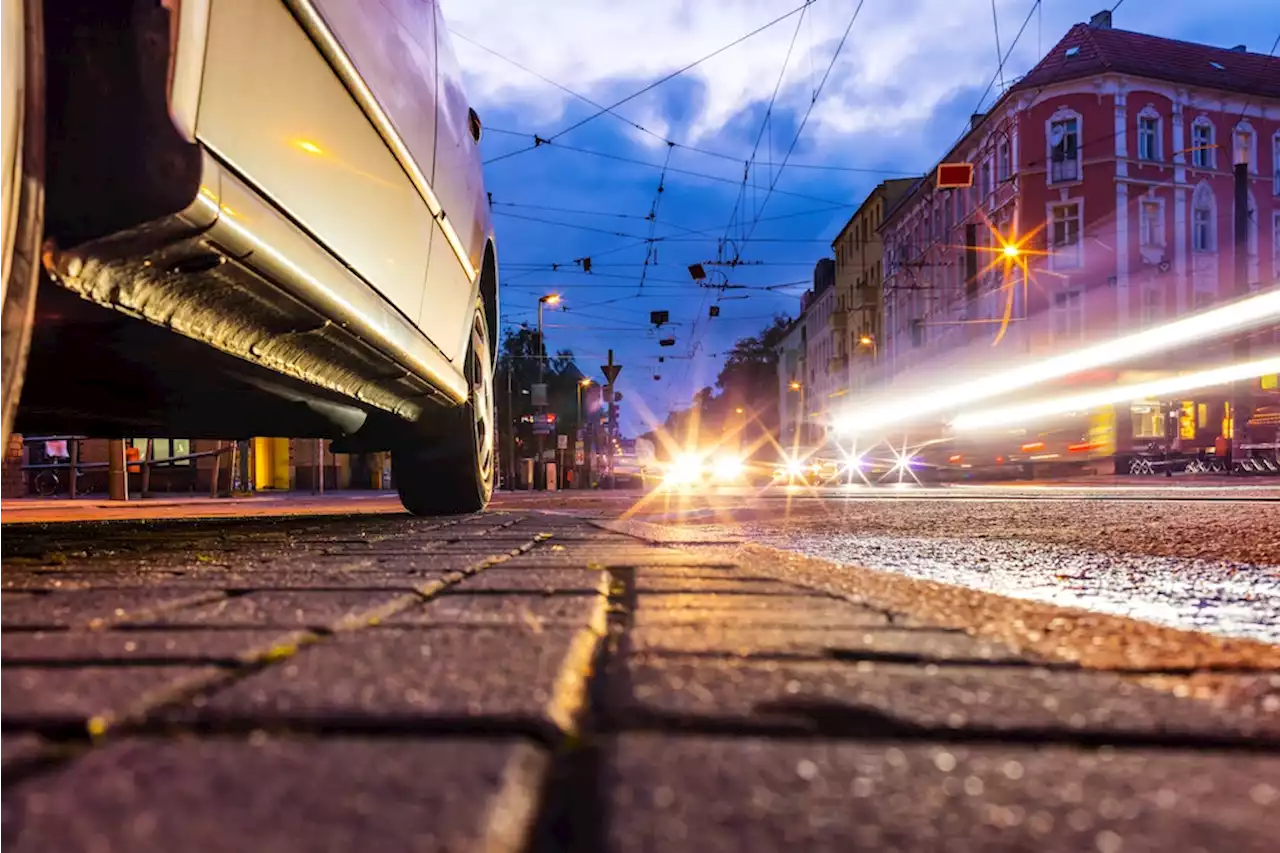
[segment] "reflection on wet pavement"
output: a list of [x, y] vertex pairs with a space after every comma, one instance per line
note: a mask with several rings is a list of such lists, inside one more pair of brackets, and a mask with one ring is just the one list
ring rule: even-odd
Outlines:
[[757, 542], [838, 563], [850, 564], [1022, 598], [1110, 613], [1175, 627], [1280, 643], [1280, 567], [1215, 561], [1097, 552], [1053, 544], [1003, 539], [930, 538], [857, 534], [831, 530], [783, 533], [765, 524], [705, 527], [703, 531], [739, 535]]

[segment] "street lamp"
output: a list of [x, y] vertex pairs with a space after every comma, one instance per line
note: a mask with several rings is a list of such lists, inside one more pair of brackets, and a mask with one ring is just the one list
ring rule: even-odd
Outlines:
[[[545, 360], [545, 350], [543, 326], [543, 307], [548, 304], [555, 305], [561, 301], [560, 294], [551, 293], [538, 298], [538, 351], [537, 356], [539, 371], [539, 385], [543, 385], [543, 392], [545, 396], [545, 380], [544, 376]], [[541, 424], [535, 424], [537, 435], [537, 449], [538, 457], [537, 466], [542, 475], [543, 488], [546, 488], [546, 464], [544, 456], [544, 435], [542, 431], [545, 427]], [[541, 414], [545, 414], [545, 404], [540, 406]]]
[[871, 348], [871, 351], [873, 364], [878, 361], [878, 350], [877, 343], [874, 337], [870, 335], [863, 335], [858, 338], [858, 345]]
[[577, 416], [574, 455], [574, 476], [579, 488], [583, 487], [583, 473], [577, 461], [577, 442], [580, 436], [583, 442], [584, 454], [584, 461], [586, 457], [585, 452], [588, 446], [582, 413], [582, 391], [594, 382], [590, 377], [585, 377], [577, 383]]

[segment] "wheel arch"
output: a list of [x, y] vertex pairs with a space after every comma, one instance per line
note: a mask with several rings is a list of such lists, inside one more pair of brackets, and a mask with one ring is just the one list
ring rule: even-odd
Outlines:
[[498, 336], [500, 323], [498, 287], [499, 283], [496, 250], [493, 240], [487, 239], [479, 279], [479, 296], [485, 307], [487, 328], [495, 362], [500, 345]]

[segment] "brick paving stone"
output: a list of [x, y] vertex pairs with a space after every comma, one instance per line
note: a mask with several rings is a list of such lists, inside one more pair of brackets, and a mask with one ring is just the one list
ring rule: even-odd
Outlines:
[[333, 590], [378, 589], [407, 591], [435, 584], [446, 579], [455, 573], [423, 569], [388, 570], [381, 566], [374, 569], [333, 572], [280, 572], [258, 573], [223, 580], [218, 586], [233, 590]]
[[33, 733], [17, 732], [3, 735], [0, 739], [0, 762], [6, 770], [12, 765], [30, 760], [41, 754], [46, 746], [46, 741]]
[[189, 590], [170, 590], [161, 588], [144, 590], [58, 591], [35, 597], [24, 597], [12, 602], [6, 596], [0, 597], [3, 610], [0, 621], [6, 628], [28, 627], [85, 626], [98, 621], [112, 622], [122, 620], [130, 615], [176, 607], [216, 597], [217, 593], [200, 592]]
[[919, 666], [874, 662], [811, 663], [784, 661], [691, 660], [647, 654], [614, 664], [625, 677], [625, 692], [617, 697], [624, 715], [719, 718], [792, 726], [805, 730], [879, 734], [945, 732], [965, 728], [994, 732], [1068, 732], [1086, 730], [1122, 735], [1206, 737], [1218, 734], [1280, 741], [1280, 714], [1263, 719], [1156, 691], [1115, 675], [1092, 671], [1056, 671], [1031, 667], [973, 666]]
[[637, 597], [637, 610], [674, 609], [690, 609], [703, 611], [764, 609], [787, 613], [828, 604], [843, 608], [854, 608], [858, 606], [842, 599], [793, 587], [785, 595], [744, 592], [708, 592], [640, 593]]
[[763, 581], [767, 580], [776, 582], [776, 578], [762, 575], [758, 576], [751, 576], [741, 570], [737, 564], [726, 564], [708, 567], [660, 566], [646, 566], [637, 570], [637, 579], [661, 579], [716, 580], [734, 580], [746, 575], [749, 580]]
[[82, 661], [115, 662], [126, 663], [139, 660], [204, 661], [229, 662], [254, 659], [262, 652], [278, 646], [296, 643], [306, 633], [280, 630], [112, 630], [108, 631], [59, 631], [5, 632], [1, 650], [4, 665]]
[[583, 569], [511, 569], [494, 567], [484, 570], [467, 578], [451, 589], [451, 593], [488, 592], [521, 592], [596, 593], [607, 592], [608, 575], [603, 571]]
[[923, 851], [1016, 851], [1134, 853], [1234, 851], [1257, 853], [1274, 850], [1275, 834], [1268, 829], [1280, 796], [1280, 759], [1273, 756], [1055, 747], [1021, 748], [1006, 745], [954, 746], [836, 741], [773, 741], [755, 738], [675, 737], [645, 734], [621, 736], [609, 752], [606, 806], [611, 816], [607, 848], [611, 853], [687, 850], [703, 853], [763, 853], [782, 850], [829, 851], [870, 850]]
[[549, 595], [533, 593], [506, 595], [472, 594], [451, 594], [438, 595], [419, 607], [405, 610], [383, 620], [381, 624], [386, 627], [404, 626], [477, 625], [521, 627], [562, 626], [578, 627], [590, 624], [602, 616], [602, 598], [595, 594], [559, 594]]
[[631, 624], [638, 628], [681, 625], [696, 627], [712, 625], [737, 626], [754, 629], [857, 628], [873, 628], [890, 625], [890, 617], [866, 607], [825, 603], [802, 608], [789, 607], [785, 610], [770, 610], [764, 607], [753, 607], [744, 610], [728, 607], [717, 607], [712, 610], [697, 610], [691, 607], [653, 608], [640, 608], [631, 617]]
[[6, 726], [49, 726], [85, 723], [90, 717], [116, 715], [135, 709], [138, 705], [175, 687], [194, 683], [222, 673], [217, 667], [175, 666], [100, 666], [77, 668], [42, 666], [24, 667], [6, 666], [0, 669], [3, 699], [0, 703], [0, 716]]
[[511, 560], [511, 568], [573, 568], [587, 565], [593, 568], [614, 569], [637, 569], [654, 566], [731, 570], [737, 568], [737, 564], [728, 560], [707, 558], [704, 562], [689, 554], [682, 554], [665, 557], [621, 554], [608, 550], [593, 550], [588, 557], [564, 552], [554, 552], [545, 546]]
[[321, 740], [257, 737], [252, 739], [123, 740], [92, 752], [58, 772], [40, 776], [5, 794], [4, 849], [13, 853], [88, 851], [95, 853], [172, 853], [180, 850], [225, 853], [348, 853], [352, 851], [414, 851], [418, 853], [516, 852], [534, 812], [538, 784], [548, 759], [535, 746], [517, 739], [427, 739], [328, 737]]
[[345, 620], [390, 604], [407, 594], [396, 590], [376, 591], [323, 591], [292, 590], [282, 591], [253, 592], [227, 598], [208, 604], [167, 611], [161, 614], [136, 620], [136, 624], [176, 626], [269, 626], [303, 628], [330, 628]]
[[820, 657], [884, 654], [917, 655], [925, 659], [950, 660], [1018, 661], [1026, 658], [1006, 646], [975, 639], [959, 632], [886, 627], [866, 628], [831, 628], [813, 629], [802, 627], [780, 628], [710, 624], [698, 626], [647, 626], [634, 629], [629, 633], [630, 649], [636, 653], [715, 654], [743, 656], [775, 654]]
[[563, 723], [565, 714], [557, 686], [563, 676], [579, 678], [589, 661], [577, 659], [584, 651], [579, 631], [564, 628], [526, 629], [444, 628], [402, 629], [380, 628], [340, 636], [304, 649], [295, 656], [217, 692], [196, 713], [205, 720], [229, 719], [268, 722], [353, 720], [394, 722], [410, 725], [441, 719], [457, 722], [480, 716], [522, 722], [542, 731]]
[[675, 594], [708, 593], [747, 594], [792, 596], [797, 595], [805, 596], [824, 595], [813, 590], [768, 578], [733, 577], [724, 579], [699, 577], [655, 576], [643, 572], [636, 578], [635, 589], [642, 594]]

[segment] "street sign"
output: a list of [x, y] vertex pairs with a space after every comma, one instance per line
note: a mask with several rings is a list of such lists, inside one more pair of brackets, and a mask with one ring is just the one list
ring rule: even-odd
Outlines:
[[568, 436], [564, 434], [559, 434], [557, 437], [557, 449], [563, 450], [568, 448]]
[[531, 386], [530, 392], [531, 394], [531, 402], [533, 406], [546, 406], [548, 403], [548, 398], [547, 385], [543, 383], [536, 383]]
[[622, 366], [617, 364], [610, 364], [606, 365], [602, 365], [601, 370], [607, 381], [606, 384], [612, 385], [616, 379], [622, 368]]
[[940, 163], [937, 168], [936, 179], [936, 189], [970, 188], [973, 184], [974, 164], [966, 162], [959, 162], [955, 163]]
[[533, 431], [535, 435], [549, 435], [553, 433], [555, 420], [554, 414], [549, 413], [547, 414], [539, 414], [535, 416], [533, 424]]

